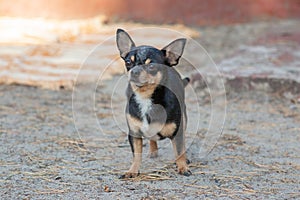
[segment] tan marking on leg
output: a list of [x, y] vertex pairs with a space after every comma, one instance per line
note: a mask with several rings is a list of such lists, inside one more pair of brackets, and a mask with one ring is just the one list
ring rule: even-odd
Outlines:
[[178, 168], [178, 172], [179, 174], [183, 174], [188, 171], [189, 171], [189, 169], [186, 162], [186, 154], [185, 153], [181, 154], [178, 158], [177, 156], [176, 163], [176, 164]]
[[157, 142], [152, 140], [150, 140], [150, 150], [149, 157], [152, 158], [158, 157], [158, 149]]
[[126, 178], [133, 178], [137, 176], [138, 176], [139, 170], [142, 160], [142, 138], [135, 138], [133, 139], [134, 147], [134, 153], [133, 162], [128, 172], [126, 172], [125, 177]]
[[[155, 122], [150, 124], [148, 129], [149, 129], [147, 133], [145, 133], [145, 136], [149, 136], [147, 137], [149, 138], [156, 136], [158, 132], [159, 133], [163, 136], [166, 137], [171, 137], [175, 131], [176, 129], [176, 124], [174, 123], [163, 124]], [[153, 140], [155, 140], [154, 138]]]
[[173, 136], [174, 132], [175, 132], [176, 128], [177, 127], [175, 123], [167, 123], [169, 124], [165, 124], [162, 129], [161, 128], [160, 134], [165, 137], [169, 137]]
[[140, 129], [141, 128], [143, 123], [138, 119], [134, 117], [129, 114], [127, 114], [126, 117], [129, 128], [135, 133], [138, 133]]
[[185, 147], [183, 147], [182, 151], [181, 149], [181, 153], [179, 156], [178, 153], [177, 146], [175, 140], [172, 140], [173, 148], [175, 156], [175, 161], [178, 169], [178, 173], [184, 175], [190, 175], [191, 173], [187, 164], [186, 160], [187, 160], [186, 156]]
[[162, 130], [164, 125], [160, 123], [150, 123], [149, 126], [147, 133], [144, 134], [148, 136], [148, 138], [150, 138], [156, 136], [157, 134], [158, 133]]

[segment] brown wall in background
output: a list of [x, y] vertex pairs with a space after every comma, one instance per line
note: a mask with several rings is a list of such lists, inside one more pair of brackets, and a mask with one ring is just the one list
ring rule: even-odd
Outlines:
[[102, 14], [107, 15], [110, 19], [123, 21], [130, 20], [142, 22], [157, 23], [182, 23], [190, 25], [218, 24], [239, 22], [275, 18], [300, 18], [300, 0], [12, 0], [0, 0], [0, 16], [23, 17], [41, 17], [59, 19], [74, 19], [91, 17]]

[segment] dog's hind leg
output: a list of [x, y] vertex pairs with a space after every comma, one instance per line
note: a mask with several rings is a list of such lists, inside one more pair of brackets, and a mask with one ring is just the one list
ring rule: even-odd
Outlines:
[[151, 140], [150, 141], [150, 149], [149, 156], [150, 158], [154, 158], [158, 157], [158, 150], [157, 141]]
[[181, 127], [176, 135], [172, 140], [173, 147], [175, 155], [176, 163], [178, 169], [178, 173], [183, 175], [187, 176], [191, 175], [191, 172], [188, 167], [187, 162], [185, 146], [184, 131], [183, 133], [182, 127]]

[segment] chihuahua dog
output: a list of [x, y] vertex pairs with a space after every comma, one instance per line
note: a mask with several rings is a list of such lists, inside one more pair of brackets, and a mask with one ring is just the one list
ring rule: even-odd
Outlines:
[[129, 75], [129, 82], [126, 93], [127, 97], [126, 116], [127, 123], [129, 130], [128, 137], [133, 155], [133, 162], [128, 172], [127, 172], [119, 178], [132, 178], [138, 176], [142, 158], [143, 137], [150, 140], [150, 157], [157, 157], [158, 153], [157, 141], [167, 138], [171, 139], [173, 145], [178, 173], [187, 176], [192, 175], [187, 164], [187, 160], [185, 150], [185, 133], [187, 120], [185, 103], [184, 98], [184, 88], [190, 80], [188, 78], [182, 79], [179, 74], [172, 66], [177, 65], [183, 51], [186, 41], [185, 39], [178, 39], [172, 42], [161, 50], [150, 46], [140, 46], [136, 47], [133, 41], [125, 30], [117, 29], [117, 44], [121, 58], [125, 61], [125, 65]]

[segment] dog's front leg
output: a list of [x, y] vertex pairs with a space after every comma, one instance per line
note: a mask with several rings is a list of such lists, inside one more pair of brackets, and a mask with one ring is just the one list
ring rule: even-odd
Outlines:
[[122, 176], [119, 178], [132, 178], [137, 177], [139, 173], [139, 169], [142, 161], [142, 147], [143, 141], [142, 143], [142, 138], [131, 136], [133, 135], [129, 134], [128, 137], [131, 147], [133, 155], [133, 161], [131, 166], [128, 172], [127, 172]]

